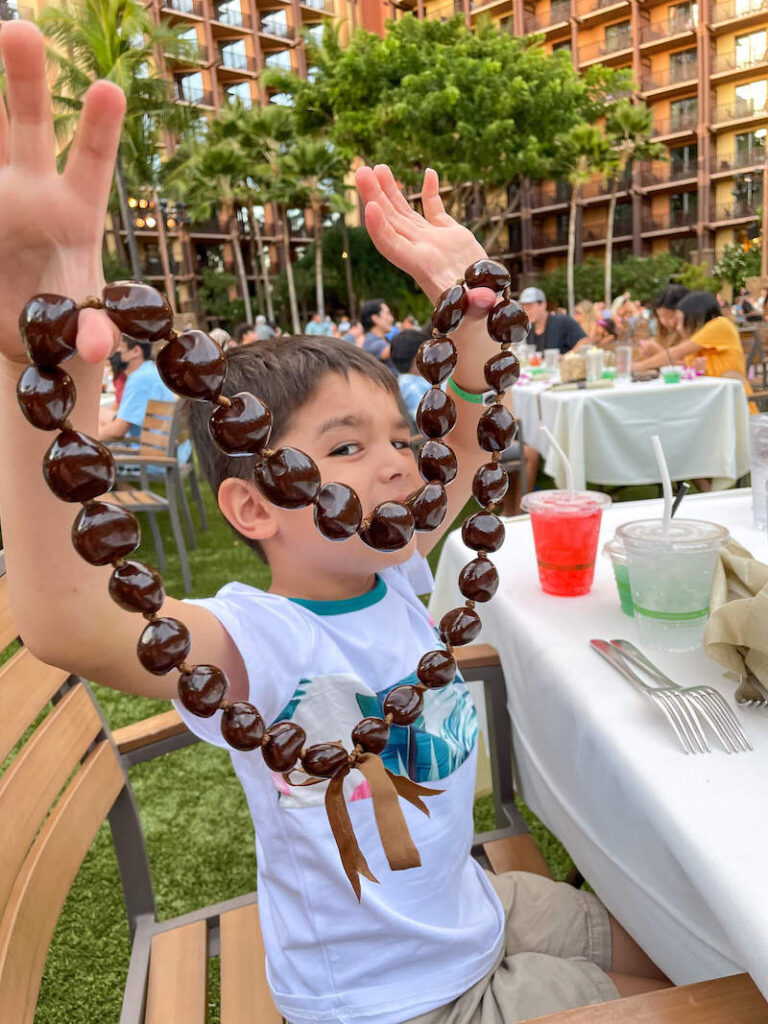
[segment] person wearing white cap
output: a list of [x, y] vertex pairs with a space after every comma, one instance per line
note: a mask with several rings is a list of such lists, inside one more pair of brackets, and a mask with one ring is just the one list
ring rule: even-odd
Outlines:
[[525, 310], [531, 325], [527, 340], [528, 344], [534, 344], [537, 351], [555, 348], [564, 353], [573, 348], [579, 340], [585, 337], [585, 333], [578, 323], [569, 315], [548, 312], [546, 295], [540, 288], [528, 287], [522, 291], [518, 300]]

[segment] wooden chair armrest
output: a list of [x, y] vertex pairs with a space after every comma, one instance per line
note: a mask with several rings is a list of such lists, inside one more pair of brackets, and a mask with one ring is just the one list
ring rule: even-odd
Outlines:
[[113, 731], [113, 738], [120, 753], [127, 753], [168, 738], [188, 732], [188, 728], [175, 710], [171, 709]]
[[149, 466], [156, 465], [162, 467], [172, 467], [177, 465], [177, 460], [171, 456], [151, 455], [143, 455], [136, 453], [116, 452], [113, 449], [112, 454], [116, 465], [142, 465]]
[[748, 974], [740, 974], [694, 984], [658, 990], [640, 995], [560, 1012], [535, 1019], [540, 1024], [633, 1024], [739, 1024], [768, 1024], [768, 1005]]
[[455, 648], [453, 654], [459, 668], [464, 672], [464, 670], [482, 668], [500, 664], [499, 655], [495, 648], [488, 644], [474, 644]]

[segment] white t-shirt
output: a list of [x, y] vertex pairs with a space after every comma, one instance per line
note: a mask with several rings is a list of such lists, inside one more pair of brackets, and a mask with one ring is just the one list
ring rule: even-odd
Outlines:
[[[294, 789], [267, 768], [259, 751], [245, 753], [229, 749], [220, 734], [219, 712], [209, 720], [195, 717], [173, 702], [194, 733], [231, 751], [232, 764], [243, 786], [255, 826], [260, 916], [267, 957], [267, 975], [277, 1007], [292, 1024], [396, 1024], [455, 999], [489, 971], [500, 949], [504, 922], [502, 909], [482, 870], [470, 855], [478, 719], [465, 682], [459, 677], [445, 688], [426, 691], [424, 712], [410, 728], [393, 726], [382, 758], [389, 769], [444, 792], [426, 799], [430, 818], [405, 801], [399, 801], [423, 866], [394, 873], [389, 867], [378, 835], [365, 778], [354, 770], [343, 781], [350, 816], [362, 852], [379, 885], [361, 878], [362, 898], [359, 904], [343, 871], [324, 805], [326, 784]], [[250, 698], [268, 724], [283, 718], [298, 722], [307, 731], [307, 744], [338, 739], [351, 749], [350, 731], [363, 716], [384, 716], [381, 703], [392, 686], [414, 681], [420, 655], [440, 645], [419, 594], [431, 590], [432, 578], [426, 561], [417, 553], [403, 566], [384, 570], [370, 593], [340, 602], [293, 601], [236, 583], [225, 586], [214, 598], [196, 602], [216, 614], [238, 647], [248, 671]]]

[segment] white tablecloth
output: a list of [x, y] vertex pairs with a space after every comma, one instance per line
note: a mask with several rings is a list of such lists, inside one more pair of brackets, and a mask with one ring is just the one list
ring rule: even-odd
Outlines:
[[[496, 646], [504, 668], [523, 798], [560, 839], [607, 907], [676, 983], [683, 984], [747, 970], [768, 997], [768, 886], [764, 885], [768, 850], [768, 710], [739, 708], [732, 699], [736, 684], [722, 677], [722, 670], [701, 651], [679, 655], [647, 651], [654, 662], [680, 683], [712, 683], [726, 696], [756, 749], [731, 756], [714, 746], [711, 755], [685, 756], [657, 706], [623, 679], [588, 646], [590, 637], [638, 639], [634, 621], [621, 613], [609, 561], [599, 556], [593, 591], [583, 598], [545, 596], [538, 584], [529, 518], [508, 519], [506, 543], [494, 556], [502, 579], [494, 600], [479, 607], [484, 625], [480, 640]], [[719, 521], [760, 559], [768, 562], [768, 538], [752, 527], [749, 491], [687, 497], [680, 511], [688, 517]], [[431, 609], [435, 619], [462, 601], [456, 583], [458, 570], [473, 556], [455, 532], [448, 538], [440, 559]], [[603, 518], [601, 545], [621, 522], [660, 515], [661, 500], [615, 504]]]
[[542, 423], [550, 429], [572, 464], [575, 486], [580, 489], [590, 483], [617, 486], [660, 482], [650, 438], [656, 433], [660, 436], [673, 480], [713, 477], [715, 489], [730, 486], [749, 470], [748, 409], [745, 392], [739, 381], [727, 378], [700, 378], [671, 385], [654, 381], [604, 389], [552, 392], [539, 382], [516, 386], [513, 391], [514, 411], [520, 421], [525, 442], [545, 456], [545, 472], [555, 478], [558, 487], [565, 487], [565, 476], [560, 462], [540, 429]]

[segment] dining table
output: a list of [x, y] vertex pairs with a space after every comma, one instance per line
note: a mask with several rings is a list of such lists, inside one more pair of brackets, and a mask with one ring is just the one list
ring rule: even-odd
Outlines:
[[582, 489], [589, 483], [612, 487], [660, 483], [660, 477], [650, 439], [655, 433], [660, 437], [672, 479], [711, 478], [715, 490], [729, 488], [749, 471], [749, 412], [744, 386], [735, 378], [699, 377], [668, 385], [659, 379], [600, 387], [559, 390], [554, 382], [532, 380], [517, 384], [512, 390], [513, 409], [525, 443], [538, 450], [544, 459], [544, 470], [561, 488], [566, 484], [564, 467], [541, 428], [547, 426], [571, 463], [575, 488]]
[[[734, 694], [738, 683], [702, 650], [674, 654], [642, 647], [634, 619], [622, 613], [609, 559], [599, 553], [591, 592], [581, 597], [557, 597], [543, 593], [539, 585], [530, 520], [526, 515], [505, 520], [505, 542], [492, 557], [499, 570], [500, 585], [493, 599], [479, 607], [483, 626], [477, 641], [494, 645], [500, 656], [512, 729], [516, 785], [524, 801], [564, 845], [582, 874], [606, 906], [675, 984], [684, 984], [747, 971], [768, 998], [768, 889], [764, 877], [768, 847], [768, 709], [737, 705]], [[623, 678], [590, 647], [590, 638], [631, 640], [669, 677], [682, 685], [707, 684], [717, 688], [733, 709], [754, 750], [729, 754], [710, 737], [711, 753], [685, 754], [657, 705]], [[753, 526], [750, 490], [739, 490], [687, 496], [677, 517], [718, 522], [760, 561], [768, 562], [768, 536]], [[459, 570], [474, 556], [456, 531], [448, 536], [440, 557], [429, 610], [435, 619], [464, 601], [456, 584]], [[602, 514], [601, 548], [622, 522], [661, 517], [662, 499], [615, 503]]]

